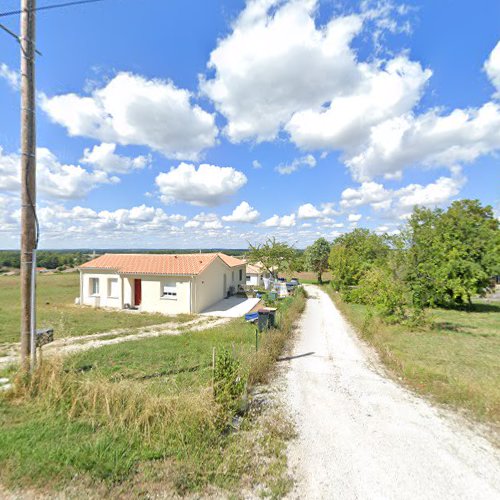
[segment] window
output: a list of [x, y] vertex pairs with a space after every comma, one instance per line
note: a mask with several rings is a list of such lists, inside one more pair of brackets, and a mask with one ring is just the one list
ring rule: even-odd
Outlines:
[[113, 298], [118, 298], [118, 279], [114, 278], [110, 278], [109, 280], [108, 278], [108, 297]]
[[232, 282], [234, 282], [234, 271], [232, 271]]
[[162, 286], [162, 298], [172, 299], [176, 299], [177, 295], [176, 286], [176, 282], [164, 282]]
[[239, 281], [241, 282], [243, 279], [243, 271], [241, 268], [239, 271]]
[[247, 275], [246, 278], [247, 281], [250, 281], [251, 280], [251, 276], [249, 275]]
[[90, 278], [89, 283], [90, 291], [90, 295], [99, 295], [99, 278]]

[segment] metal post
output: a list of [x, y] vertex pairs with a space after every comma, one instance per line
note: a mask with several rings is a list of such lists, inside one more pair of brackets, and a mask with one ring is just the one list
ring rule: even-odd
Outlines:
[[20, 38], [21, 52], [21, 177], [21, 324], [20, 334], [21, 348], [21, 362], [23, 370], [28, 370], [30, 366], [31, 332], [34, 326], [34, 284], [33, 273], [36, 269], [35, 259], [33, 251], [37, 245], [36, 212], [36, 143], [35, 120], [35, 16], [36, 0], [21, 0], [21, 34]]
[[31, 307], [30, 312], [31, 316], [30, 335], [30, 371], [33, 372], [36, 367], [36, 347], [35, 343], [36, 323], [36, 278], [37, 260], [36, 249], [34, 249], [32, 256], [32, 270], [31, 293]]

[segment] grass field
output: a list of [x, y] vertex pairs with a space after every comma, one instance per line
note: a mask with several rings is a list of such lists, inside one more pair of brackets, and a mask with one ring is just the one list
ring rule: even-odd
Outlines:
[[469, 312], [456, 310], [432, 309], [428, 311], [428, 326], [420, 328], [413, 328], [406, 326], [385, 324], [375, 318], [371, 318], [367, 306], [342, 302], [338, 294], [334, 293], [329, 285], [324, 288], [364, 338], [376, 348], [385, 364], [414, 389], [421, 393], [432, 397], [441, 403], [465, 410], [478, 420], [488, 422], [500, 429], [500, 302], [493, 303], [475, 302], [475, 311]]
[[215, 401], [212, 386], [212, 349], [219, 353], [226, 348], [239, 363], [238, 374], [244, 381], [261, 381], [291, 332], [291, 326], [303, 308], [304, 299], [302, 295], [284, 301], [279, 330], [259, 335], [259, 353], [255, 353], [255, 327], [239, 319], [219, 328], [173, 336], [147, 339], [102, 347], [67, 358], [62, 362], [46, 363], [30, 385], [18, 385], [15, 391], [0, 397], [0, 482], [9, 487], [29, 488], [50, 494], [71, 487], [76, 497], [85, 496], [90, 490], [95, 497], [110, 496], [124, 498], [148, 497], [169, 491], [178, 493], [216, 491], [234, 492], [260, 485], [262, 492], [272, 496], [282, 495], [288, 487], [285, 446], [293, 428], [278, 413], [262, 420], [247, 416], [239, 432], [226, 432], [232, 416]]
[[[302, 283], [317, 284], [317, 274], [313, 272], [299, 272], [301, 273], [296, 273], [294, 276], [298, 278], [300, 281]], [[322, 278], [323, 282], [328, 282], [331, 278], [331, 273], [329, 271], [322, 273]]]
[[[79, 296], [79, 273], [68, 273], [66, 274], [52, 274], [48, 275], [40, 274], [37, 278], [38, 301], [37, 306], [37, 320], [39, 328], [50, 326], [54, 327], [55, 337], [64, 337], [86, 335], [121, 328], [131, 328], [176, 321], [181, 321], [189, 319], [188, 315], [170, 317], [159, 314], [135, 313], [126, 313], [122, 311], [113, 311], [76, 306], [74, 304], [75, 297]], [[19, 341], [20, 301], [19, 276], [0, 276], [0, 343]]]

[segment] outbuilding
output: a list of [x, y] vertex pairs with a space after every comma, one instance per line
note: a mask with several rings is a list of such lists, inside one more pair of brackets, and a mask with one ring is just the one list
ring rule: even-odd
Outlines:
[[246, 264], [241, 260], [222, 253], [198, 253], [194, 254], [104, 254], [80, 266], [80, 304], [98, 307], [106, 307], [120, 309], [131, 308], [146, 312], [156, 312], [166, 314], [199, 313], [226, 297], [237, 292], [239, 288], [245, 284], [246, 276]]

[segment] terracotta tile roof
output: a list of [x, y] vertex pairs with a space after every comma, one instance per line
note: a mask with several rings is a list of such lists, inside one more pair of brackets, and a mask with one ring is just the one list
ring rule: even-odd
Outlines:
[[264, 272], [262, 268], [261, 267], [254, 264], [247, 264], [249, 263], [246, 264], [247, 274], [260, 274]]
[[245, 264], [245, 261], [232, 256], [227, 255], [223, 253], [218, 253], [217, 255], [230, 267], [240, 266]]
[[[219, 257], [229, 266], [241, 265], [242, 261], [221, 253], [207, 253], [203, 254], [105, 254], [94, 259], [80, 266], [80, 269], [93, 269], [112, 270], [122, 274], [142, 274], [165, 275], [195, 275], [199, 274], [215, 260]], [[238, 264], [233, 263], [237, 260]]]

